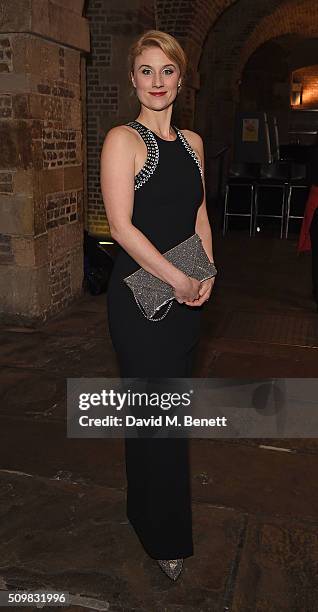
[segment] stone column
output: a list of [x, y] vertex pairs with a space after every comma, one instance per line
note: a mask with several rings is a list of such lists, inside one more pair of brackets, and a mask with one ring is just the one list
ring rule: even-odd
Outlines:
[[82, 293], [83, 267], [83, 160], [81, 78], [81, 52], [88, 52], [90, 47], [88, 22], [82, 15], [84, 0], [0, 0], [0, 264], [0, 303], [2, 321], [31, 324], [45, 320], [60, 311]]

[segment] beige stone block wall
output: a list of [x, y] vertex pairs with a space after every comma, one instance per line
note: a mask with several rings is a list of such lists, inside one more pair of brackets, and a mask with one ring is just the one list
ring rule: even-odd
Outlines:
[[77, 9], [82, 2], [37, 0], [21, 1], [6, 5], [6, 10], [0, 22], [0, 137], [2, 145], [0, 149], [0, 296], [2, 320], [33, 324], [45, 320], [63, 309], [81, 294], [83, 279], [83, 195], [84, 191], [81, 80], [81, 51], [89, 50], [89, 30], [87, 21]]

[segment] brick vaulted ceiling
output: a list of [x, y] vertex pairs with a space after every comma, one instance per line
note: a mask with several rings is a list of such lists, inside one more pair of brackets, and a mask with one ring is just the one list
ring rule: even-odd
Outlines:
[[156, 28], [168, 31], [184, 41], [186, 50], [191, 49], [191, 61], [193, 65], [198, 64], [207, 35], [223, 14], [236, 25], [236, 15], [238, 11], [246, 15], [250, 13], [251, 19], [247, 18], [240, 34], [240, 41], [236, 37], [233, 42], [233, 48], [240, 44], [242, 51], [237, 71], [241, 71], [251, 54], [262, 44], [268, 40], [286, 33], [296, 33], [308, 36], [317, 36], [318, 22], [318, 5], [317, 0], [258, 0], [254, 3], [249, 0], [197, 0], [189, 3], [188, 7], [183, 0], [157, 0], [157, 2], [147, 2], [155, 5]]
[[[267, 40], [285, 33], [295, 32], [311, 36], [317, 36], [318, 4], [316, 0], [258, 0], [254, 3], [249, 0], [198, 0], [187, 3], [182, 0], [158, 0], [149, 4], [155, 4], [156, 27], [169, 32], [180, 38], [188, 39], [196, 44], [198, 48], [202, 48], [209, 30], [213, 28], [220, 16], [226, 12], [227, 18], [235, 23], [236, 14], [243, 9], [245, 14], [250, 14], [251, 19], [246, 19], [245, 27], [242, 32], [246, 43], [242, 57], [242, 61], [246, 61], [258, 46]], [[238, 40], [234, 39], [233, 46], [237, 44]], [[200, 57], [191, 57], [194, 61]]]
[[[206, 0], [173, 0], [132, 0], [129, 4], [129, 12], [139, 11], [141, 17], [146, 13], [150, 18], [149, 27], [161, 29], [174, 35], [181, 41], [189, 57], [189, 67], [190, 81], [192, 76], [196, 75], [206, 42], [210, 35], [214, 36], [217, 56], [225, 64], [235, 64], [231, 86], [235, 88], [235, 84], [245, 64], [250, 56], [260, 45], [274, 37], [293, 32], [309, 36], [317, 36], [318, 12], [318, 5], [317, 0]], [[114, 12], [124, 9], [124, 3], [119, 2], [114, 6], [112, 0], [105, 0], [109, 11]], [[90, 0], [86, 0], [84, 6], [86, 10]], [[68, 2], [71, 0], [54, 0], [58, 2]], [[231, 32], [231, 40], [229, 45], [229, 32]]]
[[[298, 33], [307, 36], [317, 36], [318, 22], [318, 0], [258, 0], [254, 2], [250, 0], [192, 0], [188, 2], [181, 0], [132, 0], [129, 4], [129, 10], [137, 9], [141, 11], [145, 10], [153, 16], [153, 27], [166, 31], [174, 35], [181, 41], [190, 59], [190, 72], [196, 74], [206, 39], [213, 28], [218, 30], [220, 22], [224, 22], [224, 29], [228, 31], [233, 29], [232, 47], [224, 50], [228, 59], [233, 53], [237, 68], [232, 85], [234, 85], [251, 54], [262, 44], [268, 40], [286, 33]], [[74, 10], [79, 11], [81, 6], [85, 13], [90, 0], [54, 0], [54, 2], [66, 5]], [[121, 10], [125, 4], [119, 1], [115, 5], [109, 4], [109, 11]], [[218, 43], [222, 47], [222, 40], [218, 39]], [[237, 52], [239, 46], [240, 52], [239, 59]]]
[[[189, 71], [190, 79], [194, 84], [206, 42], [210, 35], [214, 37], [218, 60], [224, 64], [233, 66], [231, 85], [232, 94], [235, 94], [235, 85], [249, 57], [260, 45], [274, 37], [289, 33], [297, 33], [306, 36], [317, 36], [318, 18], [318, 0], [190, 0], [179, 0], [132, 0], [129, 4], [129, 11], [139, 10], [140, 14], [151, 16], [152, 27], [171, 33], [181, 41], [189, 57]], [[109, 11], [123, 10], [124, 3], [119, 2], [114, 6], [111, 0], [105, 0]], [[198, 74], [197, 85], [200, 89], [200, 79]], [[56, 2], [67, 2], [70, 0], [56, 0]], [[85, 7], [90, 3], [86, 0]]]
[[[316, 37], [318, 32], [318, 8], [316, 0], [258, 0], [254, 3], [249, 0], [239, 0], [221, 14], [216, 22], [211, 25], [203, 46], [200, 60], [197, 68], [200, 75], [201, 86], [197, 93], [195, 113], [196, 119], [195, 124], [198, 130], [207, 135], [208, 141], [214, 142], [217, 149], [230, 142], [234, 109], [238, 98], [238, 85], [241, 74], [249, 58], [261, 45], [270, 40], [290, 33], [304, 37]], [[218, 104], [222, 98], [222, 107]]]
[[[318, 5], [317, 0], [258, 0], [254, 3], [249, 0], [200, 0], [189, 2], [189, 6], [182, 0], [157, 0], [155, 4], [156, 14], [156, 28], [168, 31], [183, 40], [186, 50], [191, 50], [191, 56], [192, 67], [198, 64], [206, 38], [210, 30], [218, 26], [218, 20], [224, 17], [227, 29], [232, 26], [236, 35], [232, 40], [232, 50], [237, 57], [237, 48], [239, 45], [241, 51], [239, 62], [236, 61], [238, 73], [240, 73], [251, 54], [262, 44], [268, 40], [289, 33], [295, 33], [307, 36], [317, 36], [318, 30]], [[241, 15], [238, 21], [236, 15]], [[242, 28], [237, 29], [240, 23]]]
[[192, 36], [198, 44], [202, 43], [211, 24], [215, 22], [219, 15], [225, 11], [229, 7], [240, 0], [198, 0], [186, 3], [184, 0], [157, 0], [155, 3], [158, 23], [158, 27], [165, 29], [170, 29], [172, 25], [176, 36], [184, 37], [185, 35]]
[[238, 66], [238, 73], [240, 73], [248, 59], [257, 48], [265, 42], [271, 39], [287, 34], [299, 34], [308, 37], [318, 37], [318, 5], [317, 0], [292, 0], [294, 1], [284, 2], [270, 14], [265, 16], [262, 21], [255, 25], [255, 28], [246, 40], [242, 49]]

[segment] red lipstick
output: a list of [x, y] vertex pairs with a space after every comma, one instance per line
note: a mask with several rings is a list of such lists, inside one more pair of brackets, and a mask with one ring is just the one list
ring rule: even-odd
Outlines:
[[156, 96], [161, 96], [166, 94], [166, 92], [149, 92], [151, 95]]

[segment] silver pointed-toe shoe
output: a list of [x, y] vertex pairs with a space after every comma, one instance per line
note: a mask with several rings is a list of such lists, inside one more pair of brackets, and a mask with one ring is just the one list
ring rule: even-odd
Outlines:
[[172, 560], [157, 560], [157, 562], [165, 574], [171, 579], [175, 581], [179, 576], [182, 570], [183, 566], [183, 558], [178, 558], [180, 559]]

